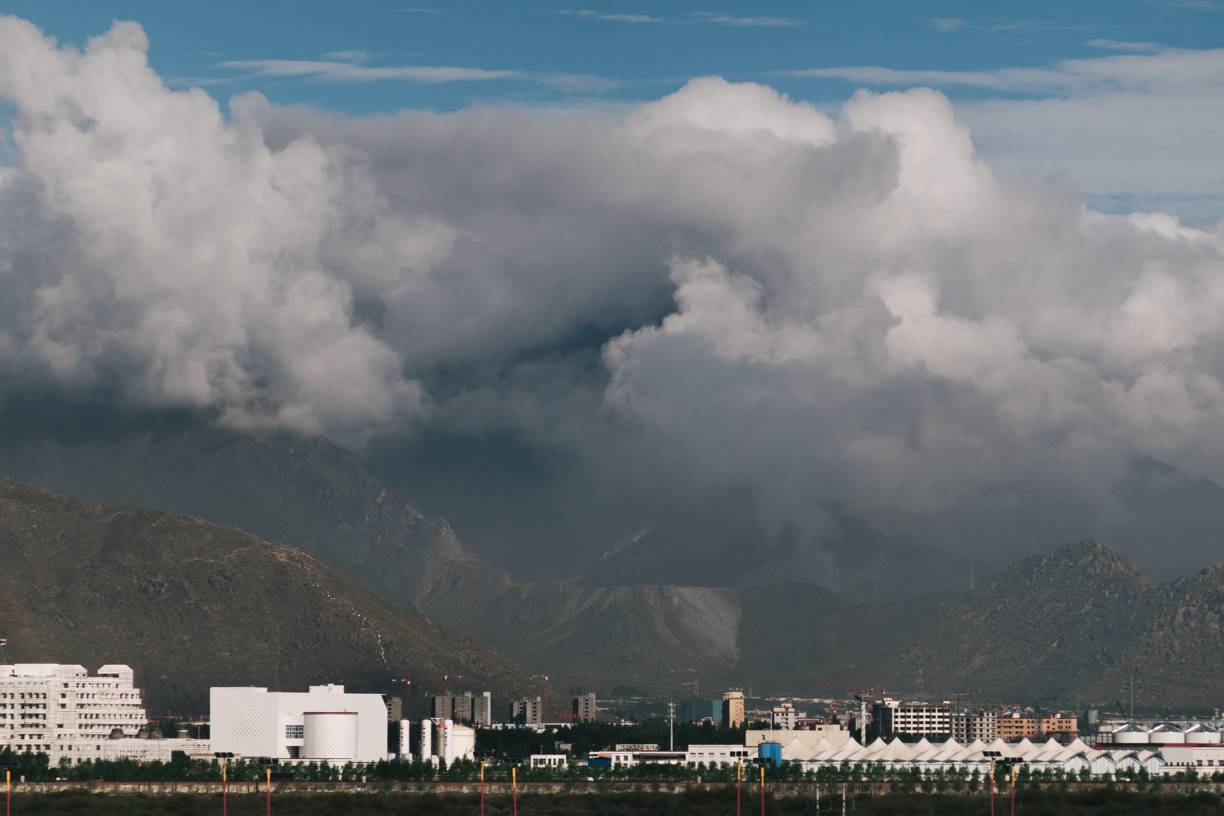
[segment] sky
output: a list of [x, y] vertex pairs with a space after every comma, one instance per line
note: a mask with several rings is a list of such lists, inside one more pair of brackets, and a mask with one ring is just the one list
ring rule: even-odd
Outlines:
[[[1149, 153], [1185, 140], [1167, 107], [1143, 103], [1158, 83], [1175, 80], [1167, 70], [1134, 74], [1108, 70], [1108, 62], [1183, 50], [1208, 51], [1223, 46], [1224, 10], [1218, 0], [1139, 0], [1069, 3], [868, 2], [837, 3], [814, 0], [706, 5], [694, 0], [575, 5], [546, 2], [442, 2], [433, 4], [305, 2], [289, 4], [115, 2], [52, 2], [7, 3], [5, 11], [28, 19], [62, 42], [82, 44], [117, 19], [139, 21], [150, 37], [149, 63], [172, 87], [202, 86], [219, 101], [255, 89], [279, 105], [299, 103], [359, 117], [409, 108], [451, 111], [474, 105], [614, 106], [656, 99], [703, 75], [763, 83], [795, 98], [835, 107], [861, 86], [879, 90], [929, 84], [963, 103], [962, 114], [975, 128], [979, 150], [999, 168], [1016, 175], [1066, 172], [1094, 206], [1109, 211], [1159, 209], [1210, 221], [1224, 214], [1215, 174], [1206, 185], [1176, 156], [1157, 166]], [[1105, 156], [1083, 153], [1078, 144], [1099, 141], [1122, 142]], [[1190, 75], [1219, 74], [1218, 61], [1181, 69]], [[1213, 111], [1198, 111], [1203, 125], [1219, 123], [1218, 99]], [[1150, 177], [1140, 178], [1134, 164], [1153, 164]], [[1193, 115], [1198, 99], [1188, 99], [1179, 115]]]
[[465, 539], [527, 577], [579, 573], [594, 559], [684, 513], [747, 495], [756, 511], [754, 547], [784, 549], [813, 577], [836, 580], [826, 547], [834, 507], [994, 562], [1071, 537], [1101, 537], [1143, 563], [1174, 571], [1203, 564], [1216, 539], [1168, 544], [1135, 537], [1154, 494], [1197, 478], [1224, 485], [1224, 174], [1217, 135], [1224, 130], [1224, 12], [1215, 1], [1062, 4], [766, 3], [713, 5], [677, 2], [606, 5], [441, 3], [422, 6], [11, 3], [0, 21], [0, 89], [7, 130], [0, 188], [0, 397], [52, 392], [65, 401], [106, 401], [133, 411], [198, 410], [236, 428], [322, 434], [356, 451], [383, 481], [450, 520]]

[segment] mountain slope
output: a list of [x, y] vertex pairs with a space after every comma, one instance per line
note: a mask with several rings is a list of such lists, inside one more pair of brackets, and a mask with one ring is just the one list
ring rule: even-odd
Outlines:
[[[658, 585], [594, 586], [578, 581], [522, 582], [463, 543], [444, 520], [424, 517], [411, 503], [384, 490], [351, 455], [322, 439], [306, 440], [286, 435], [252, 436], [194, 423], [115, 428], [82, 436], [26, 433], [0, 441], [0, 470], [86, 497], [143, 504], [204, 516], [299, 548], [338, 568], [385, 597], [479, 638], [536, 671], [613, 673], [616, 681], [670, 689], [697, 676], [706, 688], [753, 683], [780, 691], [808, 693], [809, 684], [862, 685], [872, 682], [903, 694], [952, 694], [1069, 704], [1115, 696], [1128, 667], [1140, 667], [1152, 705], [1190, 704], [1215, 690], [1224, 674], [1216, 639], [1224, 609], [1224, 582], [1215, 568], [1152, 589], [1136, 567], [1102, 545], [1079, 543], [1009, 565], [972, 593], [929, 594], [888, 603], [879, 586], [903, 587], [911, 576], [892, 556], [925, 570], [914, 583], [934, 586], [944, 575], [963, 587], [964, 570], [933, 557], [912, 536], [879, 533], [849, 516], [841, 521], [849, 547], [838, 557], [850, 570], [838, 586], [850, 599], [808, 582], [784, 557], [743, 578], [746, 589]], [[631, 571], [648, 567], [657, 550], [630, 548], [608, 566]]]
[[629, 681], [653, 683], [671, 676], [675, 667], [725, 668], [734, 662], [738, 602], [733, 591], [718, 588], [636, 587], [594, 587], [575, 581], [526, 583], [487, 561], [460, 540], [445, 520], [425, 517], [409, 502], [383, 489], [352, 455], [322, 438], [306, 439], [286, 434], [250, 435], [201, 423], [164, 422], [107, 428], [74, 440], [59, 432], [29, 433], [0, 442], [0, 471], [72, 495], [103, 501], [139, 504], [202, 517], [300, 548], [358, 580], [362, 585], [403, 606], [417, 608], [437, 620], [471, 634], [539, 670], [562, 666], [600, 672], [613, 670]]
[[330, 567], [290, 546], [268, 543], [246, 533], [192, 518], [132, 507], [115, 507], [61, 496], [0, 477], [0, 636], [9, 640], [4, 657], [8, 662], [126, 663], [133, 666], [151, 711], [193, 715], [207, 710], [208, 688], [213, 685], [262, 685], [285, 690], [302, 689], [311, 682], [339, 682], [358, 690], [386, 692], [389, 672], [461, 673], [471, 688], [491, 689], [505, 705], [511, 696], [538, 692], [540, 687], [509, 659], [474, 639], [389, 603]]
[[898, 656], [898, 670], [939, 679], [942, 688], [965, 692], [975, 697], [1023, 693], [1029, 699], [1067, 700], [1088, 692], [1112, 664], [1121, 658], [1151, 612], [1146, 602], [1150, 586], [1135, 566], [1097, 542], [1067, 544], [1049, 556], [1034, 555], [1006, 567], [978, 591], [949, 599], [941, 608], [938, 623], [926, 636]]

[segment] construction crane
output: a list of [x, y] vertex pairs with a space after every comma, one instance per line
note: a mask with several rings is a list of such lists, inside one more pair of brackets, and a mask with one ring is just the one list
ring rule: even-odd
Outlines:
[[[870, 682], [868, 688], [849, 687], [821, 684], [811, 684], [810, 687], [855, 692], [854, 696], [860, 703], [860, 740], [866, 745], [866, 734], [867, 706], [868, 700], [874, 701], [875, 692], [885, 693], [885, 688], [874, 688]], [[830, 703], [830, 712], [832, 721], [833, 703], [831, 698]]]
[[549, 701], [550, 677], [563, 678], [586, 677], [610, 677], [615, 675], [608, 673], [577, 673], [571, 674], [551, 675], [547, 670], [537, 675], [533, 675], [533, 679], [543, 679], [544, 683], [544, 710], [541, 715], [546, 721], [549, 710]]

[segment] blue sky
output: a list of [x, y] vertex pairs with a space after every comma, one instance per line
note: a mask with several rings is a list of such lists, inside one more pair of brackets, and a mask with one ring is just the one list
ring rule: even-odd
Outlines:
[[171, 87], [202, 86], [222, 103], [243, 91], [261, 91], [276, 105], [306, 104], [354, 117], [423, 107], [443, 112], [481, 105], [616, 107], [664, 97], [694, 77], [715, 74], [732, 81], [758, 82], [833, 112], [860, 87], [879, 92], [927, 84], [948, 94], [973, 132], [979, 151], [1000, 173], [1011, 176], [1065, 175], [1092, 207], [1105, 211], [1163, 210], [1202, 223], [1224, 217], [1224, 171], [1202, 172], [1204, 164], [1216, 165], [1216, 136], [1224, 121], [1224, 0], [1123, 0], [1068, 3], [872, 2], [849, 3], [814, 0], [709, 3], [704, 0], [530, 0], [510, 4], [453, 0], [353, 4], [320, 0], [292, 3], [69, 2], [18, 0], [4, 6], [65, 43], [82, 44], [117, 19], [137, 20], [150, 36], [150, 64]]
[[[1136, 43], [1135, 49], [1166, 47], [1205, 49], [1221, 46], [1224, 16], [1215, 0], [1052, 3], [886, 2], [848, 3], [806, 0], [747, 3], [664, 0], [660, 2], [560, 0], [553, 2], [384, 2], [361, 4], [326, 2], [268, 3], [58, 2], [7, 2], [6, 10], [30, 20], [59, 39], [78, 43], [108, 28], [112, 19], [136, 19], [151, 36], [150, 63], [167, 79], [201, 84], [220, 99], [254, 88], [278, 103], [310, 103], [356, 115], [424, 106], [446, 111], [477, 103], [553, 103], [571, 100], [635, 100], [659, 98], [695, 76], [718, 74], [730, 79], [763, 82], [799, 98], [820, 101], [844, 100], [859, 82], [796, 76], [787, 72], [850, 66], [875, 66], [913, 70], [974, 71], [1047, 66], [1062, 60], [1127, 52], [1116, 43]], [[480, 73], [425, 74], [371, 69], [470, 68]], [[266, 61], [352, 63], [357, 69], [271, 64]], [[958, 87], [958, 96], [981, 95], [980, 89]], [[290, 70], [306, 72], [296, 76], [267, 75]]]

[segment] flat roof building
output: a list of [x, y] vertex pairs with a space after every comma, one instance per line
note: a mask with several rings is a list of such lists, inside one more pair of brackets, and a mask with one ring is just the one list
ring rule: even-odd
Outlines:
[[310, 686], [308, 692], [270, 692], [264, 687], [215, 687], [210, 690], [211, 740], [214, 751], [232, 753], [239, 756], [328, 762], [333, 765], [348, 762], [372, 762], [387, 758], [387, 707], [381, 694], [345, 694], [344, 685]]
[[208, 752], [208, 740], [174, 739], [157, 739], [161, 732], [153, 731], [154, 739], [135, 739], [139, 735], [150, 733], [140, 690], [134, 686], [134, 672], [128, 665], [104, 664], [93, 677], [81, 664], [14, 664], [0, 666], [0, 749], [9, 748], [15, 752], [48, 754], [53, 767], [65, 759], [72, 765], [86, 760], [130, 758], [140, 761], [169, 760], [173, 751]]

